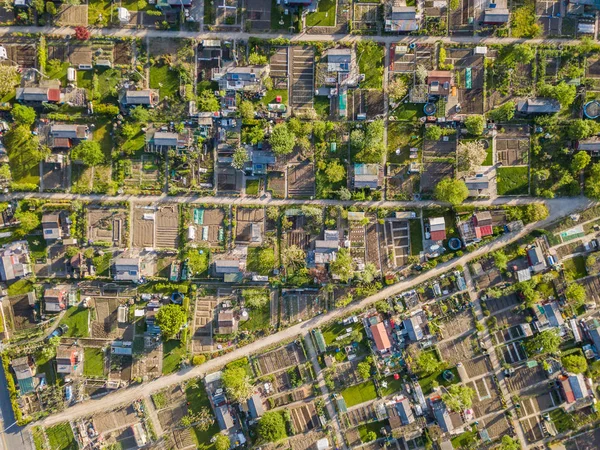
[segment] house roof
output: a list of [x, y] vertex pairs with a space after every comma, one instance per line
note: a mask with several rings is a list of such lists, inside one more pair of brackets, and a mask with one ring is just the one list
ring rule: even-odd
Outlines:
[[508, 22], [509, 18], [509, 10], [501, 8], [489, 8], [485, 10], [484, 17], [484, 23], [504, 23]]
[[452, 72], [450, 71], [433, 70], [428, 72], [427, 80], [430, 85], [432, 81], [444, 82], [450, 82], [452, 79]]
[[408, 319], [404, 319], [403, 323], [411, 340], [416, 341], [423, 339], [424, 335], [421, 325], [420, 321], [418, 320], [416, 316], [413, 316]]
[[387, 331], [383, 322], [380, 322], [375, 325], [372, 325], [370, 328], [371, 333], [373, 334], [373, 338], [375, 342], [376, 346], [379, 351], [384, 351], [391, 348], [391, 343]]
[[494, 223], [493, 222], [491, 214], [489, 211], [483, 211], [474, 214], [473, 217], [475, 221], [477, 226], [491, 225]]
[[598, 136], [594, 136], [588, 139], [578, 141], [578, 147], [577, 145], [578, 150], [589, 151], [595, 151], [600, 150], [600, 137]]
[[564, 325], [564, 320], [558, 306], [557, 302], [552, 302], [545, 305], [544, 306], [545, 313], [548, 319], [549, 323], [552, 327], [558, 327]]
[[543, 263], [544, 259], [543, 254], [540, 248], [536, 246], [536, 247], [531, 248], [527, 251], [527, 255], [531, 266], [534, 266], [538, 264]]
[[489, 188], [489, 180], [487, 176], [479, 177], [469, 177], [465, 179], [465, 183], [467, 186], [468, 190], [484, 190]]
[[587, 388], [585, 384], [585, 381], [582, 374], [572, 374], [574, 375], [569, 375], [568, 379], [573, 393], [574, 398], [577, 400], [581, 399], [587, 396]]
[[415, 418], [408, 399], [404, 398], [404, 399], [396, 404], [397, 409], [401, 420], [403, 425], [408, 425], [413, 422], [414, 422]]
[[493, 235], [493, 228], [490, 224], [485, 226], [478, 226], [474, 227], [474, 230], [477, 238], [480, 238]]
[[451, 419], [448, 411], [445, 404], [440, 400], [432, 402], [432, 406], [433, 412], [437, 422], [441, 429], [445, 432], [449, 432], [453, 430], [454, 426]]
[[554, 99], [546, 98], [534, 98], [532, 99], [528, 99], [524, 101], [519, 102], [517, 106], [517, 111], [524, 114], [545, 114], [556, 113], [560, 111], [560, 103]]
[[575, 397], [571, 387], [571, 385], [568, 378], [567, 378], [560, 380], [561, 385], [566, 398], [567, 403], [571, 403], [575, 402]]
[[251, 417], [255, 419], [261, 417], [264, 413], [264, 407], [262, 401], [262, 399], [259, 394], [254, 394], [247, 402]]
[[223, 259], [214, 261], [214, 265], [216, 273], [222, 273], [220, 274], [239, 272], [240, 270], [239, 264], [240, 264], [238, 260], [227, 260]]
[[119, 270], [126, 270], [129, 268], [136, 268], [136, 270], [139, 266], [139, 258], [115, 258], [114, 263], [115, 267]]
[[87, 126], [83, 125], [69, 124], [53, 124], [50, 128], [50, 133], [53, 137], [58, 138], [73, 138], [82, 139], [86, 137]]
[[178, 142], [179, 135], [178, 133], [166, 132], [156, 131], [153, 136], [153, 141], [154, 145], [159, 146], [177, 146]]
[[155, 91], [151, 89], [146, 89], [142, 90], [127, 90], [125, 94], [125, 100], [126, 104], [136, 104], [147, 105], [152, 104], [153, 93], [155, 95]]
[[432, 230], [436, 230], [436, 231], [440, 230], [445, 229], [445, 218], [443, 217], [436, 217], [432, 218], [429, 218], [429, 223]]
[[441, 230], [433, 231], [433, 229], [430, 233], [431, 240], [436, 241], [441, 241], [446, 239], [446, 232], [445, 230]]
[[223, 405], [215, 408], [215, 414], [221, 430], [229, 430], [234, 426], [233, 419], [230, 413], [227, 405]]

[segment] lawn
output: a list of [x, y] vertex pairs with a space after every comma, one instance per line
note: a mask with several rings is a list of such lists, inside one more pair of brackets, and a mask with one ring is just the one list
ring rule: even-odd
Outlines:
[[489, 139], [489, 145], [487, 149], [486, 158], [483, 163], [482, 165], [485, 166], [492, 166], [493, 164], [493, 141]]
[[349, 387], [341, 391], [341, 394], [345, 401], [346, 405], [348, 408], [377, 398], [377, 394], [374, 383], [371, 380]]
[[[198, 412], [203, 408], [211, 409], [211, 405], [208, 397], [201, 380], [197, 379], [195, 382], [190, 382], [187, 386], [185, 391], [189, 409], [194, 413]], [[204, 450], [214, 449], [214, 444], [210, 442], [212, 437], [219, 432], [218, 422], [214, 421], [207, 431], [203, 431], [196, 427], [193, 428], [193, 435], [197, 442], [197, 449]]]
[[458, 435], [451, 439], [451, 442], [454, 448], [458, 449], [463, 448], [472, 448], [472, 445], [477, 441], [478, 437], [477, 431], [469, 430]]
[[37, 153], [37, 146], [30, 145], [30, 141], [31, 135], [24, 135], [22, 140], [18, 140], [15, 134], [15, 138], [10, 140], [6, 139], [5, 143], [9, 158], [10, 171], [14, 182], [20, 184], [26, 184], [39, 185], [40, 180], [39, 175], [39, 157], [33, 152]]
[[33, 291], [33, 284], [30, 280], [26, 279], [21, 279], [9, 285], [7, 290], [9, 296], [19, 295], [23, 295]]
[[93, 172], [91, 167], [88, 167], [82, 164], [71, 164], [72, 178], [72, 183], [71, 192], [79, 194], [87, 194], [91, 193], [92, 173]]
[[450, 370], [454, 375], [454, 379], [449, 382], [444, 379], [442, 375], [444, 370], [439, 370], [430, 375], [418, 379], [420, 384], [424, 394], [427, 395], [433, 391], [434, 380], [439, 386], [449, 386], [456, 383], [460, 381], [457, 368], [452, 368], [448, 370]]
[[[271, 13], [271, 30], [288, 30], [291, 25], [292, 14], [285, 15], [283, 5], [277, 5], [276, 0], [272, 0]], [[283, 20], [283, 24], [281, 26], [280, 21]]]
[[141, 125], [133, 125], [137, 128], [137, 133], [132, 137], [123, 142], [121, 146], [121, 150], [125, 153], [129, 155], [135, 155], [136, 157], [140, 157], [140, 155], [143, 151], [145, 147], [146, 140], [145, 133], [141, 129]]
[[60, 61], [56, 60], [51, 60], [47, 63], [46, 70], [46, 74], [50, 80], [54, 80], [55, 79], [60, 80], [63, 87], [66, 87], [67, 83], [67, 73], [70, 63], [68, 62], [61, 63]]
[[411, 255], [418, 256], [423, 249], [423, 238], [421, 222], [420, 220], [413, 220], [409, 222], [410, 239]]
[[101, 378], [105, 376], [104, 371], [104, 353], [102, 349], [100, 348], [85, 347], [84, 350], [84, 362], [83, 373], [85, 377], [94, 378]]
[[102, 118], [96, 121], [96, 127], [93, 134], [93, 140], [99, 143], [104, 153], [106, 162], [110, 162], [111, 154], [113, 147], [113, 139], [110, 134], [109, 127], [110, 122], [109, 118]]
[[107, 251], [104, 255], [98, 256], [92, 259], [94, 265], [96, 269], [96, 274], [99, 276], [109, 276], [110, 262], [112, 258], [112, 253]]
[[103, 101], [115, 100], [118, 98], [113, 94], [116, 94], [116, 88], [119, 83], [121, 79], [121, 73], [119, 69], [109, 68], [103, 68], [101, 69], [97, 69], [98, 79], [98, 88], [100, 92], [100, 100]]
[[[249, 247], [247, 253], [247, 260], [246, 264], [248, 272], [255, 272], [261, 275], [268, 275], [273, 271], [273, 266], [269, 267], [270, 263], [275, 260], [274, 250], [270, 247]], [[267, 264], [261, 264], [261, 260], [266, 260]]]
[[549, 414], [551, 418], [559, 433], [562, 433], [570, 430], [574, 430], [576, 425], [573, 416], [565, 412], [562, 408], [551, 410]]
[[306, 19], [306, 26], [310, 27], [315, 26], [335, 26], [336, 6], [336, 0], [320, 0], [318, 3], [318, 7], [316, 12], [311, 13], [307, 14]]
[[111, 0], [90, 0], [88, 7], [88, 24], [92, 25], [96, 25], [98, 22], [101, 14], [104, 22], [110, 20], [111, 14]]
[[[404, 163], [408, 163], [410, 160], [410, 148], [417, 148], [421, 150], [423, 141], [420, 130], [420, 124], [417, 128], [414, 123], [390, 122], [388, 126], [388, 162], [397, 164]], [[396, 154], [396, 150], [400, 150], [400, 154]]]
[[341, 321], [337, 322], [333, 322], [320, 329], [321, 330], [327, 346], [329, 346], [336, 342], [336, 338], [341, 335], [346, 334], [346, 329], [350, 328], [353, 330], [360, 329], [362, 324], [358, 322], [351, 324], [345, 325]]
[[64, 422], [46, 429], [46, 433], [49, 443], [51, 450], [75, 450], [80, 448], [75, 440], [70, 423], [68, 422]]
[[357, 46], [357, 57], [359, 61], [359, 67], [360, 73], [365, 75], [365, 79], [360, 85], [361, 88], [368, 89], [377, 89], [381, 90], [383, 86], [383, 71], [384, 73], [383, 62], [384, 56], [383, 47], [372, 41], [360, 41]]
[[94, 71], [90, 70], [77, 70], [77, 87], [85, 89], [91, 92], [92, 88], [92, 83]]
[[314, 108], [318, 116], [324, 119], [328, 118], [330, 115], [330, 103], [331, 103], [329, 98], [324, 96], [314, 96]]
[[520, 167], [499, 167], [497, 170], [497, 195], [524, 195], [528, 194], [528, 167]]
[[179, 76], [176, 70], [171, 70], [170, 65], [162, 65], [160, 66], [154, 65], [150, 67], [150, 88], [155, 89], [159, 89], [161, 100], [165, 97], [174, 98], [179, 90]]
[[246, 181], [246, 189], [245, 191], [247, 195], [257, 196], [259, 194], [260, 180], [256, 179], [251, 179]]
[[403, 381], [401, 377], [396, 380], [392, 375], [384, 380], [387, 384], [387, 388], [380, 387], [381, 394], [383, 397], [391, 395], [397, 393], [403, 389], [404, 385]]
[[68, 308], [60, 324], [66, 324], [69, 328], [64, 337], [89, 337], [89, 309], [76, 306]]
[[263, 330], [269, 327], [270, 323], [270, 304], [268, 301], [263, 308], [259, 309], [251, 309], [249, 312], [249, 319], [240, 323], [238, 329], [252, 332], [253, 331]]
[[562, 261], [563, 265], [563, 269], [568, 279], [575, 280], [585, 277], [587, 274], [585, 260], [585, 256], [577, 256], [570, 259], [564, 260]]
[[424, 116], [423, 107], [421, 104], [407, 103], [402, 103], [396, 109], [393, 114], [396, 120], [403, 121], [413, 121], [419, 118]]
[[43, 259], [47, 257], [47, 245], [45, 240], [42, 236], [38, 235], [27, 235], [26, 238], [32, 258], [36, 260], [39, 259]]
[[171, 339], [163, 343], [163, 367], [162, 369], [163, 375], [169, 374], [178, 370], [181, 361], [186, 353], [185, 347], [182, 345], [181, 341], [175, 339]]
[[366, 423], [361, 425], [357, 428], [360, 436], [361, 441], [364, 443], [369, 442], [366, 438], [367, 434], [370, 432], [376, 433], [377, 439], [385, 436], [380, 433], [381, 428], [389, 425], [387, 418], [386, 420], [375, 422]]
[[268, 91], [267, 90], [265, 97], [263, 97], [261, 101], [265, 105], [272, 103], [276, 103], [276, 97], [281, 95], [281, 103], [287, 105], [288, 101], [288, 91], [285, 89], [273, 89]]

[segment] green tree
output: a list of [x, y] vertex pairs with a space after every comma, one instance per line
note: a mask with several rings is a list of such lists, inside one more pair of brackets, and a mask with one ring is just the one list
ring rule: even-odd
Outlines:
[[31, 126], [35, 122], [36, 118], [36, 114], [34, 109], [30, 107], [19, 104], [16, 104], [13, 108], [11, 112], [13, 118], [18, 125], [22, 125]]
[[566, 371], [571, 373], [578, 374], [585, 373], [588, 369], [588, 364], [586, 359], [583, 355], [574, 354], [573, 355], [569, 355], [562, 358], [562, 364]]
[[430, 140], [435, 141], [439, 140], [442, 136], [442, 130], [439, 126], [435, 125], [431, 125], [427, 127], [426, 127], [424, 136], [426, 140]]
[[345, 187], [341, 187], [338, 191], [338, 195], [340, 200], [345, 201], [351, 200], [352, 196], [351, 192]]
[[204, 89], [198, 97], [197, 105], [198, 111], [203, 112], [214, 112], [219, 110], [220, 106], [219, 102], [212, 91], [208, 89]]
[[508, 262], [508, 258], [506, 254], [501, 250], [497, 251], [493, 253], [494, 262], [497, 268], [501, 270], [506, 270], [507, 268]]
[[360, 151], [365, 147], [366, 143], [366, 137], [364, 131], [360, 129], [354, 129], [350, 134], [349, 140], [351, 148], [356, 151]]
[[506, 122], [510, 121], [514, 117], [516, 105], [515, 105], [514, 101], [511, 100], [498, 107], [493, 110], [488, 114], [491, 119], [497, 122]]
[[250, 378], [247, 373], [245, 367], [237, 366], [233, 367], [229, 367], [224, 370], [222, 376], [222, 382], [227, 394], [228, 399], [235, 402], [243, 402], [252, 396], [253, 388]]
[[161, 332], [165, 339], [169, 339], [175, 336], [187, 322], [187, 317], [186, 313], [180, 305], [174, 304], [170, 304], [161, 307], [156, 314], [156, 324], [161, 328]]
[[340, 162], [336, 160], [332, 160], [327, 166], [325, 170], [325, 174], [328, 180], [332, 183], [337, 183], [341, 181], [345, 178], [346, 174], [346, 170], [344, 166]]
[[41, 222], [38, 214], [34, 212], [30, 211], [17, 211], [14, 216], [20, 223], [19, 227], [14, 234], [19, 237], [23, 237], [40, 226]]
[[570, 139], [577, 140], [585, 139], [590, 137], [596, 134], [600, 133], [600, 124], [592, 120], [582, 119], [574, 119], [569, 121], [567, 128], [567, 135]]
[[457, 148], [457, 168], [462, 172], [472, 172], [483, 164], [487, 156], [487, 152], [482, 142], [478, 141], [464, 141], [459, 144]]
[[591, 161], [591, 156], [585, 151], [580, 151], [574, 155], [571, 164], [571, 168], [573, 172], [577, 174], [583, 170], [588, 166]]
[[53, 1], [49, 1], [47, 2], [46, 3], [46, 12], [51, 15], [53, 16], [57, 14], [57, 10], [55, 5]]
[[549, 213], [548, 209], [545, 204], [541, 203], [534, 203], [529, 205], [525, 209], [524, 215], [523, 217], [528, 223], [543, 220], [547, 218]]
[[556, 85], [542, 84], [538, 89], [538, 91], [541, 96], [548, 97], [552, 98], [558, 101], [563, 108], [570, 106], [574, 102], [576, 95], [576, 86], [568, 84], [562, 81]]
[[449, 203], [453, 205], [460, 205], [469, 195], [468, 189], [464, 181], [449, 178], [445, 178], [437, 184], [434, 191], [434, 195], [437, 200]]
[[245, 100], [240, 103], [239, 109], [241, 116], [244, 121], [246, 121], [254, 119], [255, 111], [254, 104], [250, 101]]
[[71, 154], [71, 159], [82, 161], [85, 165], [90, 166], [96, 166], [104, 162], [104, 154], [100, 145], [98, 142], [86, 140], [82, 142], [72, 149]]
[[130, 110], [130, 115], [131, 119], [135, 121], [137, 123], [148, 123], [150, 119], [150, 115], [148, 110], [141, 105], [139, 105]]
[[229, 437], [225, 435], [219, 433], [219, 434], [215, 435], [215, 440], [214, 444], [216, 450], [229, 450], [229, 449], [231, 445]]
[[284, 155], [288, 154], [292, 152], [296, 143], [296, 137], [289, 129], [285, 123], [280, 123], [275, 126], [270, 136], [269, 141], [272, 147], [273, 152], [278, 155]]
[[481, 115], [470, 115], [464, 120], [464, 124], [470, 134], [478, 136], [482, 135], [484, 130], [485, 124], [485, 118]]
[[527, 64], [531, 62], [535, 57], [535, 49], [529, 45], [525, 44], [518, 44], [512, 46], [511, 52], [514, 60], [523, 64]]
[[266, 65], [268, 61], [266, 56], [265, 55], [261, 55], [255, 52], [254, 52], [249, 55], [248, 62], [251, 65]]
[[402, 76], [396, 76], [388, 85], [388, 92], [389, 96], [393, 101], [398, 102], [402, 100], [406, 95], [408, 91], [408, 87]]
[[242, 130], [242, 140], [246, 143], [250, 143], [255, 145], [263, 141], [264, 141], [265, 130], [262, 124], [260, 124], [250, 127], [244, 127]]
[[476, 392], [470, 387], [462, 385], [454, 384], [448, 388], [447, 392], [442, 395], [442, 399], [449, 409], [455, 412], [460, 412], [471, 407], [472, 405], [472, 400]]
[[265, 443], [281, 441], [287, 437], [285, 422], [280, 412], [274, 411], [267, 411], [260, 419], [258, 423], [257, 432], [259, 442]]
[[261, 309], [266, 306], [269, 301], [269, 291], [265, 289], [255, 288], [250, 288], [242, 290], [242, 295], [244, 298], [246, 306], [252, 309]]
[[274, 251], [271, 246], [265, 246], [257, 249], [256, 252], [256, 267], [252, 267], [257, 271], [259, 275], [269, 275], [273, 270], [276, 264]]
[[242, 147], [238, 147], [233, 153], [231, 166], [238, 170], [242, 170], [247, 162], [251, 159], [246, 149]]
[[426, 376], [430, 375], [435, 372], [440, 368], [441, 364], [440, 362], [434, 353], [430, 351], [420, 352], [416, 360], [417, 367], [422, 376]]
[[306, 253], [302, 249], [295, 245], [290, 245], [292, 246], [287, 247], [281, 251], [281, 258], [283, 266], [287, 268], [290, 271], [294, 271], [300, 269], [306, 265]]
[[502, 438], [501, 445], [499, 450], [521, 450], [521, 445], [517, 438], [515, 439], [508, 435], [504, 435]]
[[377, 438], [377, 434], [373, 431], [369, 431], [365, 436], [365, 442], [371, 442], [376, 440]]
[[375, 120], [367, 125], [365, 136], [365, 144], [361, 151], [356, 154], [355, 161], [361, 163], [381, 163], [385, 150], [385, 146], [383, 141], [384, 131], [384, 124], [382, 120]]
[[586, 299], [586, 292], [584, 287], [577, 283], [571, 283], [565, 290], [565, 296], [567, 300], [573, 307], [577, 308], [584, 304]]
[[353, 277], [354, 273], [354, 264], [350, 252], [345, 248], [341, 248], [338, 252], [335, 260], [330, 263], [330, 272], [334, 275], [338, 277], [341, 282], [346, 283]]
[[560, 344], [562, 340], [557, 331], [558, 330], [553, 329], [549, 330], [546, 330], [538, 334], [526, 341], [525, 347], [529, 355], [543, 355], [556, 353], [559, 349]]
[[4, 65], [0, 65], [0, 97], [3, 97], [12, 92], [14, 92], [14, 89], [19, 85], [21, 77], [20, 75], [18, 66]]
[[596, 163], [591, 166], [590, 175], [586, 179], [585, 188], [585, 192], [587, 196], [595, 199], [600, 199], [600, 163]]
[[44, 13], [44, 9], [45, 7], [44, 0], [32, 0], [31, 4], [38, 14], [39, 15], [45, 14]]
[[360, 377], [365, 380], [369, 379], [371, 377], [372, 359], [371, 357], [367, 357], [361, 362], [357, 365], [357, 370]]

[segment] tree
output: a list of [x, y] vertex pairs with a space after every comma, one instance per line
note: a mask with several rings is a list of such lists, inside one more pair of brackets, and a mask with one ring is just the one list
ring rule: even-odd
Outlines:
[[588, 369], [588, 364], [586, 359], [583, 355], [574, 354], [573, 355], [569, 355], [562, 358], [562, 364], [566, 371], [571, 373], [578, 374], [585, 373]]
[[571, 167], [572, 171], [576, 174], [580, 172], [588, 166], [591, 161], [591, 156], [585, 151], [580, 151], [574, 155], [571, 163]]
[[11, 112], [13, 118], [18, 125], [22, 125], [31, 126], [35, 122], [36, 118], [36, 114], [34, 109], [30, 107], [19, 104], [16, 104], [13, 108]]
[[372, 283], [379, 274], [379, 272], [377, 268], [374, 264], [369, 262], [365, 266], [364, 270], [355, 273], [356, 277], [361, 283], [368, 284]]
[[246, 289], [242, 290], [242, 295], [244, 298], [246, 306], [252, 309], [262, 309], [269, 301], [269, 293], [266, 289], [254, 288]]
[[287, 437], [285, 422], [281, 413], [276, 411], [268, 411], [263, 414], [258, 423], [257, 431], [259, 442], [264, 443], [277, 442]]
[[365, 442], [371, 442], [376, 440], [377, 438], [377, 434], [373, 431], [369, 431], [365, 436]]
[[36, 11], [38, 15], [42, 15], [44, 13], [45, 3], [44, 5], [44, 0], [32, 0], [31, 4], [34, 8]]
[[575, 119], [569, 121], [567, 129], [567, 136], [571, 139], [576, 140], [585, 139], [590, 137], [596, 134], [600, 133], [600, 124], [596, 122], [591, 120], [579, 119]]
[[402, 100], [406, 95], [408, 91], [408, 87], [402, 76], [398, 76], [393, 79], [391, 83], [388, 84], [388, 93], [390, 97], [393, 101], [398, 102]]
[[525, 343], [525, 347], [529, 355], [539, 355], [552, 354], [558, 352], [561, 341], [562, 341], [557, 330], [553, 329], [549, 330], [546, 330], [536, 335]]
[[434, 197], [440, 201], [451, 203], [453, 205], [460, 205], [469, 195], [468, 189], [464, 181], [449, 178], [445, 178], [436, 185], [434, 192]]
[[358, 373], [361, 378], [365, 380], [369, 379], [371, 377], [372, 359], [371, 357], [367, 357], [361, 362], [357, 365], [357, 367]]
[[533, 281], [526, 281], [515, 284], [516, 291], [520, 293], [525, 302], [525, 306], [530, 308], [534, 306], [540, 299], [540, 293], [535, 289], [535, 285]]
[[420, 352], [417, 358], [416, 363], [419, 371], [423, 376], [427, 376], [437, 371], [440, 367], [441, 363], [433, 352], [429, 351], [427, 352]]
[[239, 109], [241, 116], [244, 121], [246, 121], [254, 119], [255, 111], [255, 109], [253, 103], [249, 101], [245, 100], [240, 103]]
[[1, 166], [0, 167], [0, 184], [9, 184], [12, 179], [12, 175], [11, 173], [9, 164], [5, 164]]
[[523, 219], [529, 222], [533, 222], [543, 220], [547, 218], [549, 213], [548, 209], [545, 204], [541, 203], [534, 203], [529, 205], [525, 209]]
[[596, 163], [591, 166], [590, 175], [586, 179], [585, 188], [585, 192], [587, 196], [595, 199], [600, 199], [600, 163]]
[[148, 110], [141, 105], [139, 105], [130, 110], [130, 117], [137, 123], [148, 123], [150, 119], [150, 115]]
[[211, 90], [205, 89], [199, 94], [197, 104], [198, 111], [203, 112], [214, 112], [219, 110], [220, 106], [219, 102]]
[[345, 187], [341, 187], [338, 191], [338, 195], [340, 200], [345, 201], [351, 200], [352, 196], [351, 192]]
[[563, 108], [570, 106], [574, 102], [576, 95], [576, 86], [567, 84], [563, 80], [559, 84], [555, 85], [544, 84], [539, 87], [538, 91], [541, 96], [548, 97], [552, 98], [558, 101]]
[[442, 130], [439, 126], [435, 125], [432, 125], [425, 128], [425, 139], [428, 140], [436, 141], [440, 139], [442, 135]]
[[355, 151], [359, 151], [363, 149], [366, 144], [366, 139], [364, 131], [360, 129], [354, 129], [350, 134], [349, 141], [351, 146]]
[[18, 66], [4, 65], [0, 65], [0, 97], [3, 97], [12, 92], [19, 85], [21, 77], [18, 70]]
[[581, 285], [577, 283], [571, 283], [565, 290], [565, 296], [567, 300], [573, 307], [577, 308], [584, 304], [586, 299], [586, 293], [585, 288]]
[[91, 141], [87, 140], [82, 142], [72, 149], [71, 155], [72, 159], [82, 161], [85, 165], [90, 166], [96, 166], [104, 162], [104, 154], [101, 147], [99, 143], [95, 141]]
[[385, 146], [383, 141], [384, 131], [384, 124], [382, 120], [377, 120], [368, 124], [365, 135], [365, 144], [361, 151], [355, 156], [355, 161], [361, 163], [381, 163], [385, 150]]
[[285, 123], [281, 123], [276, 125], [273, 130], [269, 139], [273, 152], [278, 155], [284, 155], [288, 154], [292, 152], [296, 143], [296, 136], [290, 131]]
[[235, 367], [228, 367], [223, 371], [222, 380], [223, 385], [227, 393], [229, 399], [235, 402], [243, 402], [252, 396], [253, 388], [250, 378], [247, 373], [245, 367], [241, 366], [237, 366]]
[[14, 216], [20, 223], [19, 228], [15, 231], [15, 235], [22, 237], [28, 234], [35, 229], [38, 228], [41, 222], [39, 216], [35, 212], [29, 211], [17, 211]]
[[90, 32], [87, 27], [83, 26], [79, 26], [75, 27], [75, 36], [77, 40], [84, 41], [89, 39], [90, 37]]
[[48, 1], [46, 4], [46, 12], [51, 15], [53, 16], [56, 15], [57, 11], [56, 7], [53, 1]]
[[428, 72], [427, 68], [423, 65], [422, 64], [418, 64], [416, 68], [415, 73], [417, 84], [421, 84], [420, 85], [424, 84], [428, 76]]
[[493, 253], [494, 262], [497, 268], [501, 270], [505, 270], [507, 269], [508, 259], [507, 255], [502, 251], [500, 250]]
[[206, 356], [202, 354], [198, 355], [194, 355], [192, 359], [192, 365], [197, 366], [205, 363], [206, 361]]
[[337, 160], [332, 160], [327, 166], [325, 170], [325, 174], [331, 183], [337, 183], [341, 181], [345, 178], [346, 174], [346, 170], [344, 166]]
[[447, 393], [443, 394], [442, 398], [448, 409], [449, 409], [455, 412], [460, 412], [471, 407], [474, 394], [475, 396], [475, 392], [471, 387], [455, 384], [448, 388]]
[[175, 336], [187, 322], [187, 314], [180, 305], [174, 304], [170, 304], [161, 307], [156, 315], [156, 324], [161, 328], [161, 332], [165, 339], [169, 339]]
[[200, 411], [194, 413], [190, 411], [187, 415], [181, 418], [181, 423], [184, 427], [188, 427], [192, 425], [197, 426], [199, 430], [203, 431], [207, 431], [214, 422], [215, 418], [208, 407], [202, 407]]
[[504, 435], [502, 438], [501, 445], [499, 450], [521, 450], [521, 446], [520, 442], [516, 439], [515, 439], [508, 435]]
[[491, 111], [488, 115], [491, 119], [497, 122], [506, 122], [510, 121], [514, 117], [515, 111], [515, 103], [511, 100], [498, 107]]
[[457, 152], [457, 162], [458, 170], [470, 173], [483, 164], [487, 156], [487, 152], [482, 142], [480, 141], [463, 141], [458, 145]]
[[214, 443], [215, 447], [216, 450], [229, 450], [231, 445], [229, 437], [225, 435], [219, 433], [219, 434], [215, 435], [215, 439]]
[[513, 57], [515, 61], [524, 64], [528, 64], [533, 60], [535, 56], [535, 52], [534, 48], [529, 45], [525, 44], [518, 44], [512, 46], [511, 52]]
[[[256, 271], [260, 275], [268, 275], [272, 272], [274, 267], [276, 263], [274, 249], [270, 246], [264, 246], [255, 250], [256, 253], [252, 259], [252, 265], [251, 269]], [[250, 266], [250, 260], [248, 264]]]
[[330, 272], [334, 275], [338, 277], [341, 282], [345, 283], [349, 281], [353, 276], [354, 272], [354, 264], [350, 252], [345, 248], [341, 248], [338, 252], [335, 260], [330, 263]]
[[464, 120], [464, 124], [470, 134], [478, 136], [482, 135], [484, 130], [485, 124], [485, 118], [481, 115], [470, 115]]
[[255, 52], [254, 52], [249, 55], [248, 62], [251, 65], [266, 65], [268, 61], [266, 56], [265, 55], [261, 55]]
[[238, 147], [233, 153], [231, 166], [238, 170], [242, 170], [247, 162], [251, 159], [246, 149], [242, 147]]
[[306, 262], [306, 253], [302, 249], [295, 245], [290, 245], [292, 246], [287, 247], [281, 251], [281, 258], [283, 266], [290, 271], [294, 271], [299, 269], [305, 266]]

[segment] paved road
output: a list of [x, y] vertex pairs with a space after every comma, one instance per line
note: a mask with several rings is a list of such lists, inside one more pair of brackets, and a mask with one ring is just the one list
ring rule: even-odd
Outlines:
[[[432, 44], [437, 42], [461, 44], [477, 44], [481, 45], [525, 43], [534, 45], [538, 44], [553, 45], [559, 44], [566, 45], [578, 45], [582, 42], [576, 39], [562, 38], [541, 38], [535, 39], [468, 36], [459, 37], [453, 36], [375, 36], [344, 34], [317, 34], [301, 33], [297, 34], [277, 33], [216, 32], [171, 31], [167, 30], [159, 30], [147, 28], [143, 29], [106, 28], [102, 29], [92, 28], [91, 33], [96, 36], [103, 36], [139, 38], [156, 37], [204, 39], [219, 39], [226, 38], [232, 40], [246, 40], [251, 37], [267, 39], [286, 38], [294, 42], [319, 41], [328, 42], [332, 41], [343, 42], [374, 41], [387, 44], [399, 42], [420, 43], [427, 43]], [[8, 26], [0, 28], [0, 36], [15, 33], [38, 33], [46, 35], [56, 35], [61, 36], [74, 35], [74, 27], [54, 27], [48, 26], [44, 27], [28, 26]]]
[[172, 385], [178, 383], [219, 370], [223, 365], [240, 358], [278, 344], [284, 341], [301, 336], [313, 328], [322, 326], [328, 322], [345, 316], [356, 310], [362, 309], [378, 301], [399, 293], [426, 281], [460, 265], [464, 266], [471, 260], [492, 252], [561, 217], [582, 209], [589, 202], [575, 199], [566, 204], [561, 203], [559, 207], [551, 209], [550, 216], [544, 221], [529, 225], [517, 233], [509, 233], [492, 242], [485, 245], [474, 251], [452, 261], [440, 264], [435, 268], [412, 279], [385, 288], [376, 294], [342, 308], [332, 311], [268, 336], [224, 355], [211, 360], [200, 366], [187, 368], [178, 372], [152, 381], [116, 391], [101, 398], [89, 400], [78, 404], [62, 412], [44, 419], [43, 424], [48, 425], [67, 420], [72, 420], [82, 417], [89, 416], [100, 411], [113, 409], [119, 405], [131, 403], [135, 400]]

